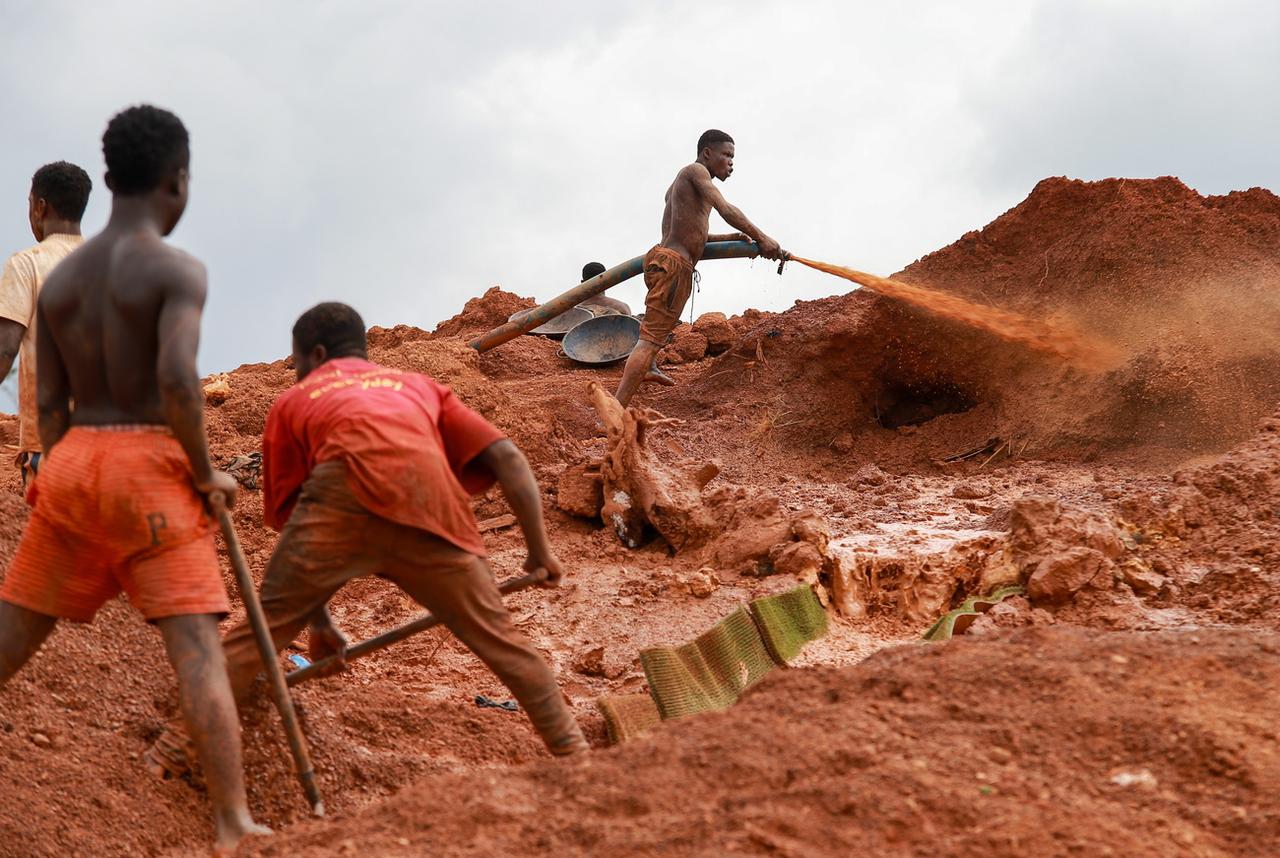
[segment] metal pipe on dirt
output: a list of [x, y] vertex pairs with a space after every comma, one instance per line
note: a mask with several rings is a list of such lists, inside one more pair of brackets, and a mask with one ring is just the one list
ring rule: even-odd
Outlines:
[[[440, 620], [429, 613], [348, 648], [343, 656], [331, 656], [285, 674], [287, 685], [292, 686], [324, 674], [341, 660], [348, 662], [385, 648], [399, 641], [440, 624]], [[544, 571], [508, 580], [499, 585], [499, 591], [503, 596], [546, 582], [546, 575]]]
[[[560, 315], [577, 304], [641, 273], [643, 269], [643, 256], [639, 256], [612, 268], [535, 308], [513, 321], [508, 322], [469, 342], [469, 346], [481, 352], [487, 351], [529, 331]], [[702, 259], [754, 258], [759, 255], [758, 243], [742, 241], [711, 242], [705, 246]]]
[[297, 775], [315, 816], [325, 816], [324, 804], [319, 793], [306, 742], [301, 729], [262, 607], [222, 492], [210, 493], [209, 502], [223, 533], [240, 592], [271, 689], [274, 702], [280, 714], [294, 761]]

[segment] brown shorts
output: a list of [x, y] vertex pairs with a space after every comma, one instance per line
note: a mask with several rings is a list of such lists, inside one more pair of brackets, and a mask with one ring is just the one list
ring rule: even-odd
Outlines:
[[[587, 746], [546, 662], [523, 634], [515, 628], [485, 559], [456, 546], [437, 535], [386, 520], [361, 506], [350, 486], [345, 462], [334, 460], [318, 464], [310, 474], [264, 574], [259, 597], [278, 650], [289, 643], [339, 588], [355, 578], [376, 575], [390, 580], [436, 616], [501, 679], [514, 694], [553, 753], [573, 753]], [[229, 631], [223, 642], [233, 689], [240, 691], [243, 679], [256, 673], [261, 663], [252, 632], [246, 622]]]
[[88, 623], [104, 602], [123, 591], [148, 620], [187, 614], [225, 614], [229, 606], [207, 512], [194, 486], [186, 454], [175, 438], [163, 427], [73, 427], [43, 461], [28, 496], [35, 506], [0, 592], [1, 600], [50, 616]]
[[645, 283], [648, 290], [645, 305], [645, 315], [641, 325], [639, 339], [662, 347], [679, 321], [680, 316], [692, 292], [694, 268], [692, 264], [677, 252], [660, 245], [654, 247], [645, 255], [643, 265]]
[[[387, 520], [365, 509], [351, 488], [345, 461], [333, 460], [316, 465], [303, 485], [301, 495], [282, 533], [264, 575], [259, 595], [271, 625], [290, 628], [293, 635], [304, 626], [312, 613], [348, 582], [361, 577], [376, 576], [387, 578], [406, 589], [420, 576], [438, 580], [468, 577], [473, 570], [488, 571], [484, 560], [434, 534]], [[246, 646], [253, 647], [253, 639], [245, 629]], [[234, 629], [228, 639], [238, 637]]]

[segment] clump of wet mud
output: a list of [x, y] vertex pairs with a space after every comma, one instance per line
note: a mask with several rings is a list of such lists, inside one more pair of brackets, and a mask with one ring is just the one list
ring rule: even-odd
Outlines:
[[829, 532], [812, 512], [790, 513], [773, 494], [724, 483], [708, 488], [721, 470], [715, 461], [699, 461], [677, 456], [670, 462], [657, 456], [653, 437], [657, 429], [682, 425], [650, 409], [625, 408], [598, 384], [590, 385], [590, 398], [608, 434], [603, 459], [586, 467], [572, 465], [561, 478], [558, 502], [566, 511], [598, 517], [626, 547], [636, 548], [656, 534], [679, 558], [695, 566], [709, 563], [713, 569], [750, 576], [781, 574], [810, 583], [818, 583], [824, 572], [830, 578], [839, 561], [829, 550]]

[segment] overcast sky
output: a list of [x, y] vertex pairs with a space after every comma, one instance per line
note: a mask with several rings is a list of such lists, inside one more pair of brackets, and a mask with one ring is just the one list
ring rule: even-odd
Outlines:
[[[584, 261], [618, 264], [657, 242], [664, 191], [706, 127], [722, 127], [737, 139], [736, 171], [723, 192], [788, 250], [887, 274], [999, 216], [1043, 177], [1178, 176], [1204, 194], [1259, 186], [1280, 189], [1280, 3], [1137, 0], [1036, 2], [582, 3], [271, 2], [0, 1], [0, 255], [30, 245], [25, 198], [33, 169], [56, 158], [79, 162], [95, 179], [85, 232], [100, 230], [109, 212], [99, 141], [109, 116], [127, 105], [147, 101], [174, 110], [189, 126], [193, 143], [191, 205], [172, 239], [207, 263], [212, 281], [200, 361], [205, 372], [283, 356], [296, 314], [322, 299], [346, 300], [372, 324], [433, 326], [493, 284], [545, 300], [573, 285]], [[783, 309], [796, 300], [844, 291], [845, 282], [798, 268], [778, 279], [769, 263], [734, 260], [706, 262], [695, 310]], [[610, 292], [639, 308], [644, 293], [639, 279]]]

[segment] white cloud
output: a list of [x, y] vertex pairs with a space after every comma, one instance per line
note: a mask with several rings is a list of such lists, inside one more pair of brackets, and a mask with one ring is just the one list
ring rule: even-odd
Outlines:
[[985, 185], [1023, 190], [1043, 176], [1063, 174], [1081, 178], [1178, 176], [1201, 192], [1218, 194], [1253, 186], [1280, 187], [1280, 113], [1274, 109], [1280, 84], [1280, 4], [1239, 0], [1200, 2], [1074, 0], [1041, 6], [1017, 52], [969, 100], [985, 128], [978, 175]]

